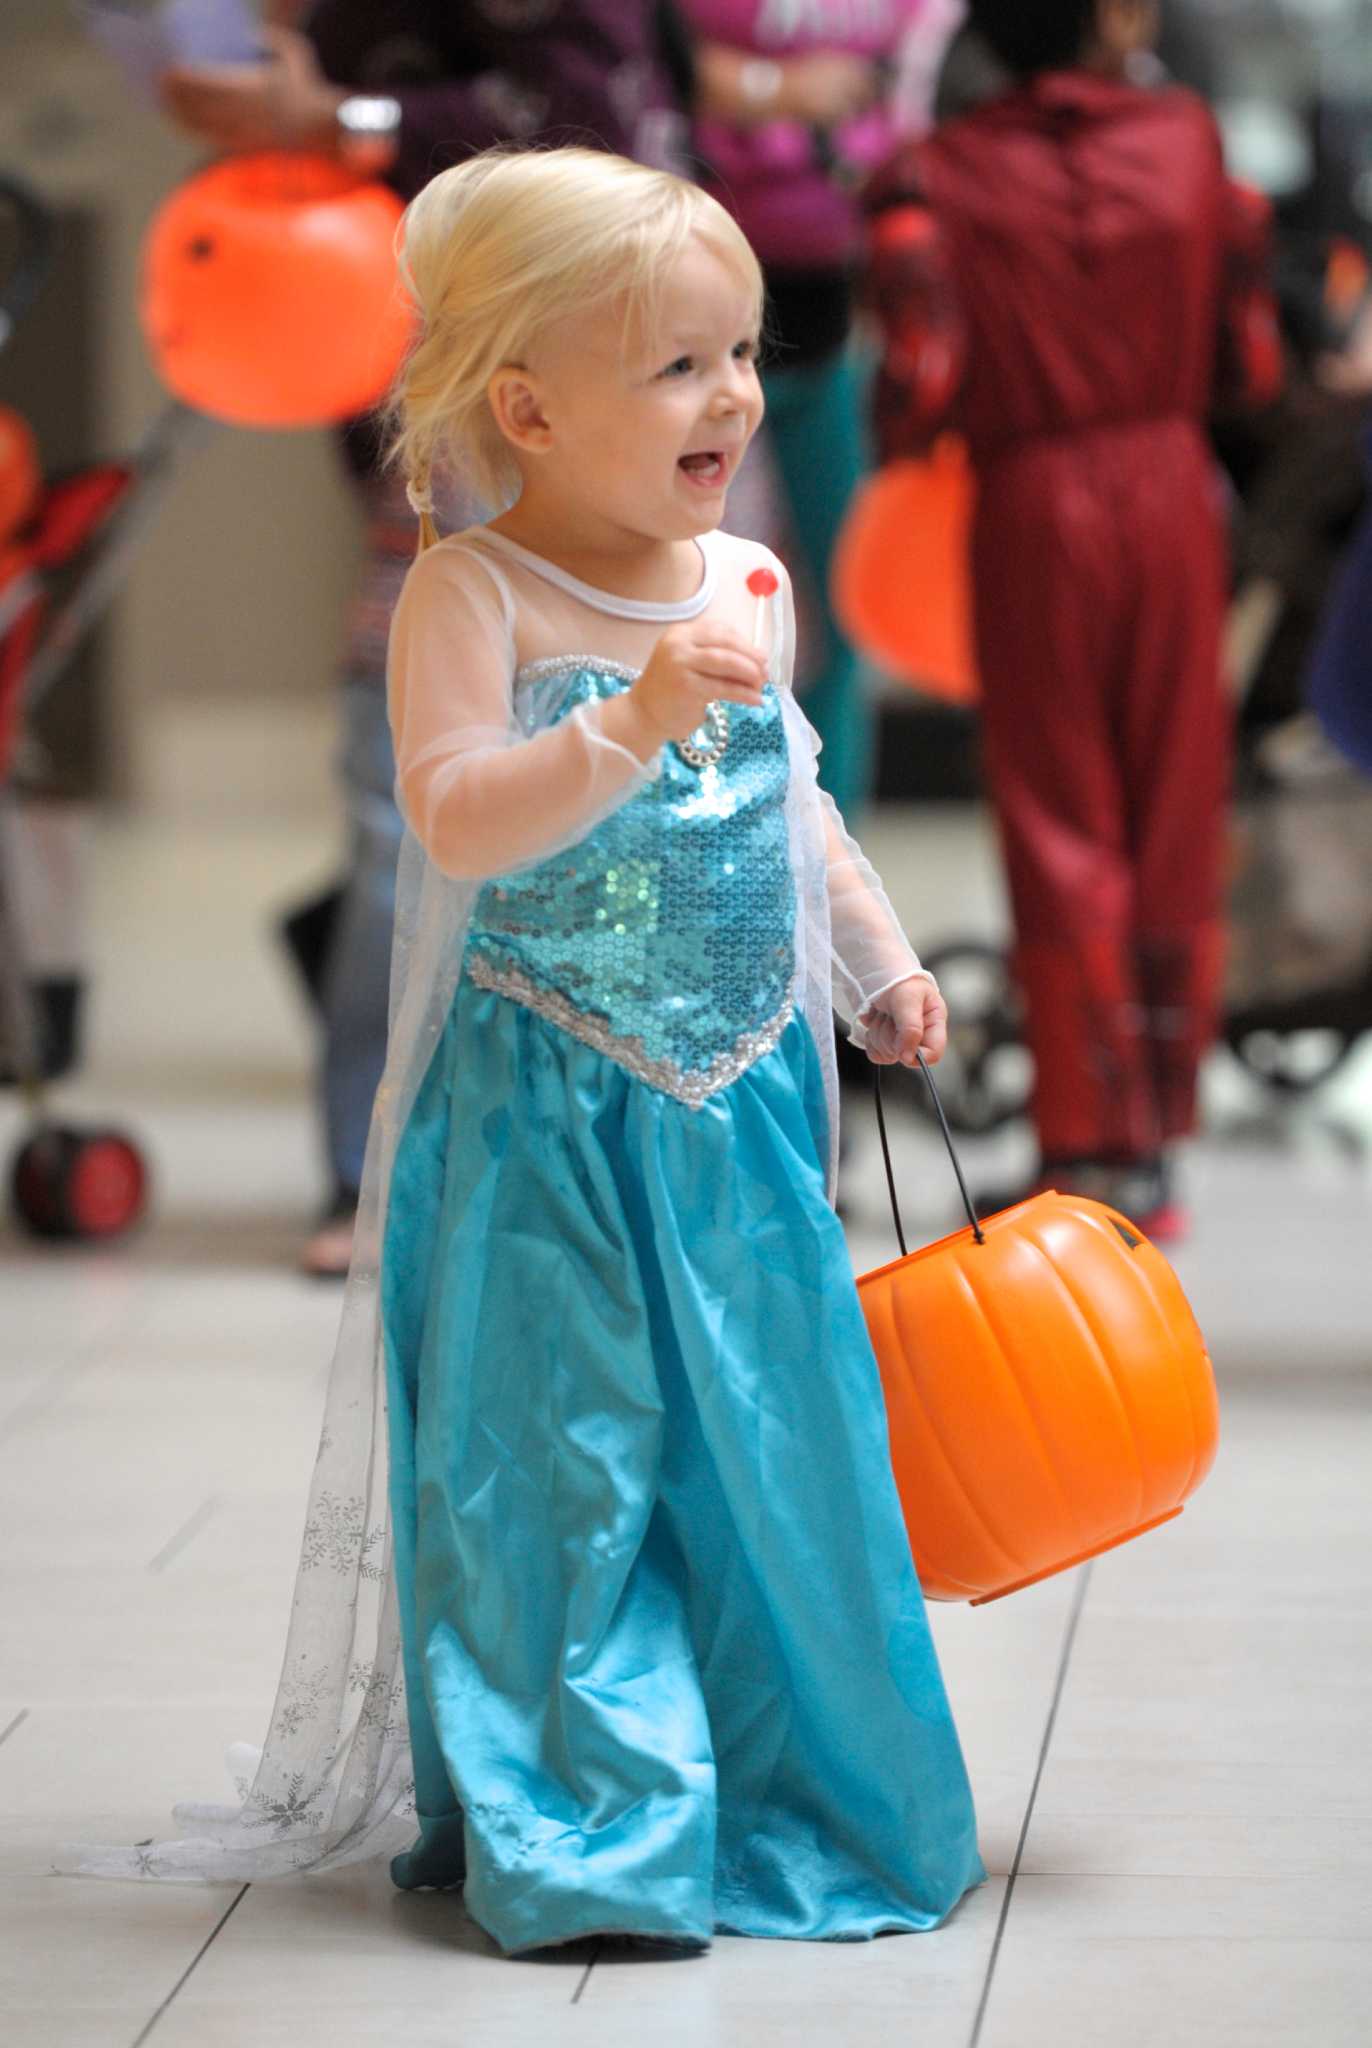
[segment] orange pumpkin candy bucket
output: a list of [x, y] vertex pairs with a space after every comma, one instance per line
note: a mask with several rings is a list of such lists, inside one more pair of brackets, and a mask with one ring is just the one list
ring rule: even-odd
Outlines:
[[966, 1229], [912, 1254], [905, 1252], [878, 1084], [877, 1108], [902, 1257], [859, 1278], [857, 1285], [884, 1385], [892, 1461], [917, 1571], [926, 1598], [984, 1604], [1086, 1560], [1174, 1518], [1213, 1465], [1218, 1436], [1218, 1407], [1212, 1367], [1199, 1329], [1171, 1265], [1126, 1218], [1086, 1197], [1047, 1192], [980, 1222], [972, 1206], [945, 1122], [942, 1126], [970, 1220]]
[[163, 202], [145, 238], [140, 313], [161, 381], [184, 403], [226, 423], [261, 428], [326, 425], [367, 411], [384, 395], [411, 338], [412, 316], [397, 283], [393, 238], [403, 209], [394, 194], [322, 156], [272, 151], [226, 158], [193, 175]]
[[835, 614], [851, 643], [889, 675], [952, 704], [972, 705], [980, 694], [973, 635], [970, 550], [977, 487], [964, 442], [952, 434], [942, 436], [926, 457], [897, 460], [877, 470], [858, 487], [847, 513], [834, 556], [830, 589]]

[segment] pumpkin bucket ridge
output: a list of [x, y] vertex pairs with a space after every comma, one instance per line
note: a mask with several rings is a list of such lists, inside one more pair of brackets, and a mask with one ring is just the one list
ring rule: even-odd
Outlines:
[[1027, 1238], [1051, 1273], [1053, 1281], [1090, 1338], [1092, 1347], [1100, 1363], [1102, 1384], [1108, 1387], [1121, 1416], [1124, 1436], [1132, 1453], [1136, 1476], [1137, 1496], [1135, 1519], [1146, 1514], [1149, 1490], [1143, 1464], [1136, 1417], [1117, 1375], [1111, 1350], [1105, 1342], [1087, 1304], [1047, 1251], [1036, 1239]]
[[[978, 1526], [993, 1548], [1015, 1569], [1020, 1569], [1025, 1561], [993, 1525], [986, 1509], [976, 1502], [958, 1468], [957, 1462], [949, 1450], [942, 1431], [929, 1404], [921, 1401], [919, 1408], [926, 1432], [938, 1450], [952, 1485], [966, 1503], [970, 1517]], [[899, 1313], [893, 1293], [889, 1308], [894, 1322], [899, 1320]], [[909, 1347], [902, 1340], [902, 1350], [909, 1357]]]
[[[1025, 1561], [994, 1529], [961, 1476], [938, 1427], [926, 1412], [924, 1419], [927, 1434], [937, 1447], [952, 1485], [965, 1502], [971, 1519], [975, 1522], [983, 1539], [1003, 1558], [1011, 1570], [1021, 1570]], [[940, 1583], [962, 1584], [941, 1565], [926, 1567], [928, 1576], [936, 1574]], [[975, 1584], [967, 1583], [965, 1596], [975, 1591]], [[915, 1555], [917, 1576], [920, 1576], [919, 1556]], [[928, 1594], [927, 1597], [940, 1598], [948, 1595]]]
[[[1216, 1455], [1217, 1441], [1213, 1430], [1208, 1447], [1205, 1442], [1201, 1420], [1197, 1415], [1194, 1397], [1193, 1374], [1182, 1371], [1179, 1378], [1192, 1434], [1191, 1465], [1181, 1497], [1186, 1499], [1212, 1467]], [[1177, 1306], [1170, 1306], [1162, 1300], [1158, 1283], [1159, 1277], [1151, 1262], [1141, 1261], [1137, 1270], [1157, 1314], [1160, 1325], [1165, 1327], [1170, 1317], [1177, 1313]], [[1197, 1324], [1195, 1334], [1213, 1384], [1213, 1366]], [[1177, 1294], [1175, 1275], [1164, 1261], [1164, 1269]], [[1194, 1317], [1183, 1297], [1179, 1303], [1194, 1324]], [[1156, 1248], [1143, 1239], [1144, 1246], [1156, 1256]], [[1118, 1212], [1107, 1210], [1107, 1214], [1114, 1217]]]
[[970, 1278], [958, 1260], [957, 1271], [968, 1296], [992, 1337], [998, 1354], [1003, 1361], [1008, 1379], [1032, 1428], [1034, 1439], [1042, 1460], [1062, 1501], [1065, 1517], [1070, 1524], [1077, 1525], [1078, 1516], [1049, 1446], [1040, 1416], [1030, 1399], [1024, 1380], [1013, 1365], [1014, 1347], [1008, 1346], [998, 1323], [974, 1288]]
[[[1164, 1331], [1183, 1310], [1191, 1323], [1208, 1371], [1213, 1375], [1213, 1368], [1194, 1317], [1180, 1292], [1174, 1272], [1132, 1222], [1107, 1206], [1091, 1204], [1092, 1209], [1101, 1208], [1102, 1218], [1091, 1217], [1092, 1223], [1119, 1220], [1140, 1240], [1137, 1248], [1150, 1256], [1138, 1260], [1132, 1269], [1137, 1282], [1155, 1312], [1159, 1329]], [[1186, 1481], [1179, 1490], [1179, 1498], [1184, 1501], [1210, 1468], [1216, 1455], [1213, 1435], [1209, 1448], [1209, 1461], [1202, 1469], [1200, 1463], [1206, 1451], [1194, 1402], [1193, 1375], [1184, 1370], [1176, 1374], [1191, 1430], [1190, 1466]], [[1163, 1299], [1159, 1282], [1164, 1276], [1172, 1284], [1168, 1291], [1178, 1298], [1169, 1303]]]

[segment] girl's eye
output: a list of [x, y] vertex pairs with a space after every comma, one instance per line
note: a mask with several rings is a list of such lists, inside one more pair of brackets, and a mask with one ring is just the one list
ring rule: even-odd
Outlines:
[[[682, 355], [659, 373], [662, 378], [675, 378], [692, 373], [696, 367], [696, 359], [690, 355]], [[753, 361], [757, 353], [757, 343], [752, 339], [745, 339], [734, 344], [730, 355], [736, 360]]]

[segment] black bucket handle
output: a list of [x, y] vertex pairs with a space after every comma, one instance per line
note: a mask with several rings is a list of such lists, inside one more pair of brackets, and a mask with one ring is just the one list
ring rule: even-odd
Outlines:
[[[916, 1054], [917, 1062], [929, 1091], [957, 1181], [975, 1244], [985, 1244], [985, 1233], [970, 1193], [953, 1141], [951, 1132], [925, 1055], [921, 1049]], [[874, 1065], [876, 1114], [895, 1229], [902, 1257], [909, 1255], [901, 1217], [890, 1150], [883, 1102], [881, 1065]]]

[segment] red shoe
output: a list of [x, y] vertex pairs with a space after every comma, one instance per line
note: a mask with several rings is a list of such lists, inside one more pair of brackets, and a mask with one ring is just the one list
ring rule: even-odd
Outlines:
[[1191, 1213], [1185, 1205], [1175, 1201], [1164, 1201], [1156, 1208], [1130, 1216], [1144, 1236], [1158, 1245], [1182, 1243], [1189, 1237], [1191, 1228]]

